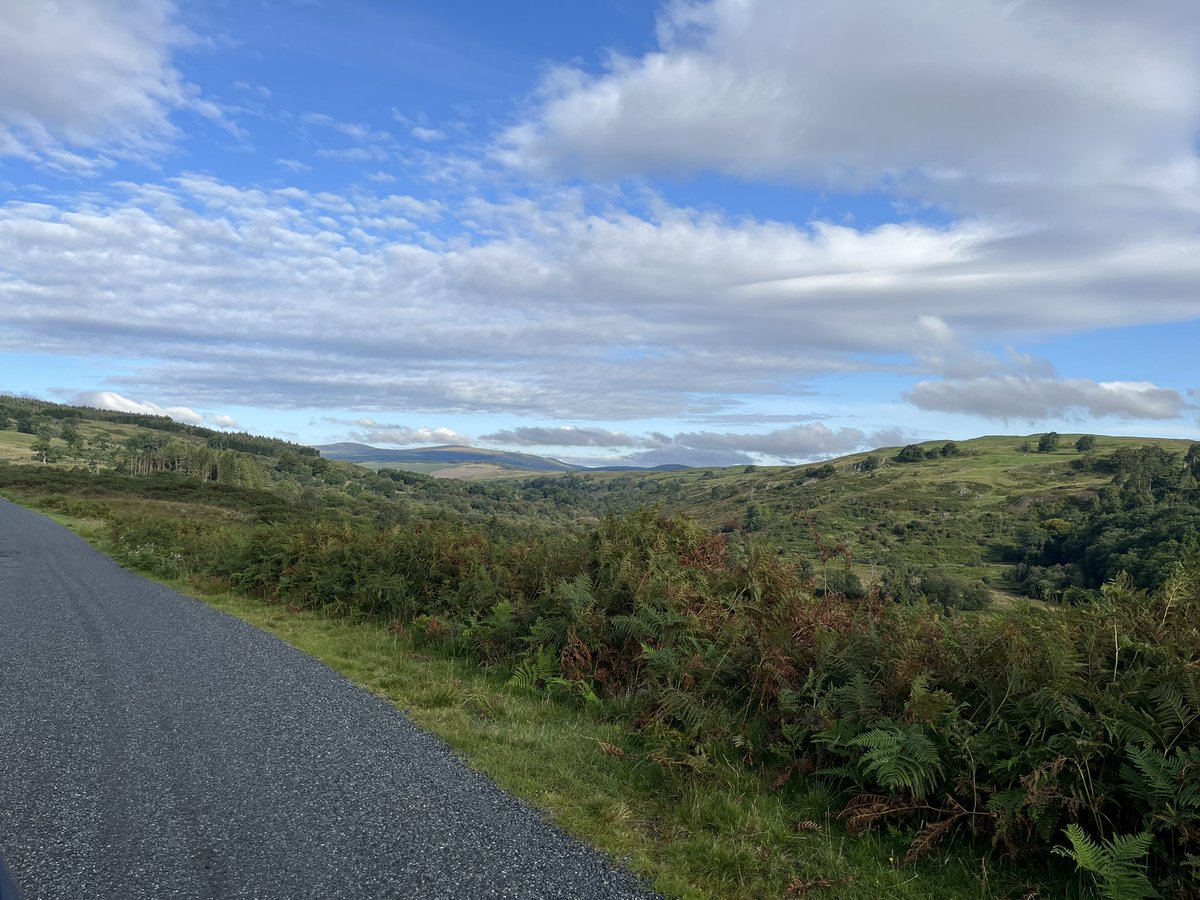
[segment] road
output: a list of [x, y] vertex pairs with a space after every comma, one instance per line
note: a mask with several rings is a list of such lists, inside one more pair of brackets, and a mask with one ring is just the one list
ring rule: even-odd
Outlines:
[[0, 499], [0, 849], [27, 900], [106, 898], [627, 898], [652, 896], [637, 881], [456, 760], [443, 743], [415, 728], [399, 711], [274, 637], [121, 568], [71, 533], [43, 517]]

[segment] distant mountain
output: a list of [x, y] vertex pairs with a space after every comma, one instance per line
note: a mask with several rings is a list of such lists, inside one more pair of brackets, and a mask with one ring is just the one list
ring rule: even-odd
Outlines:
[[627, 465], [614, 465], [595, 467], [586, 467], [581, 470], [591, 472], [638, 472], [642, 473], [653, 472], [672, 472], [688, 470], [693, 467], [682, 464], [661, 464], [653, 467], [642, 467]]
[[457, 465], [480, 462], [537, 472], [562, 472], [579, 471], [580, 467], [549, 458], [528, 454], [516, 453], [464, 446], [448, 445], [444, 446], [398, 449], [378, 448], [359, 443], [342, 442], [316, 447], [324, 458], [351, 462], [360, 464], [399, 465], [406, 463]]
[[512, 469], [518, 469], [536, 472], [669, 472], [686, 470], [691, 467], [680, 464], [665, 464], [650, 468], [627, 465], [613, 465], [598, 467], [579, 466], [543, 456], [456, 445], [399, 449], [387, 449], [354, 442], [342, 442], [315, 447], [324, 458], [363, 464], [402, 467], [407, 464], [455, 466], [470, 463], [486, 463]]

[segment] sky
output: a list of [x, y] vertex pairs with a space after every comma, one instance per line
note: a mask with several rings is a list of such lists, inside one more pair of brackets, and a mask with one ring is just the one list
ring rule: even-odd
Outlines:
[[1200, 8], [1190, 0], [667, 0], [369, 2], [26, 0], [0, 4], [0, 390], [323, 444], [349, 440], [391, 447], [459, 443], [550, 455], [580, 463], [789, 464], [913, 441], [1049, 431], [1200, 437]]

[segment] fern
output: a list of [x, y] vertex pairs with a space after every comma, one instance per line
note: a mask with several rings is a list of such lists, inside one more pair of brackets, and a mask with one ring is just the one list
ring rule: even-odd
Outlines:
[[1154, 889], [1146, 873], [1146, 858], [1153, 837], [1148, 831], [1133, 835], [1119, 835], [1098, 843], [1088, 836], [1078, 824], [1070, 824], [1065, 832], [1071, 843], [1071, 848], [1059, 846], [1053, 849], [1056, 854], [1072, 859], [1080, 870], [1086, 871], [1094, 877], [1098, 891], [1104, 900], [1146, 900], [1160, 896]]
[[656, 711], [656, 717], [682, 733], [697, 738], [703, 731], [702, 726], [706, 719], [704, 707], [690, 694], [668, 685], [661, 688], [660, 698]]
[[556, 665], [556, 656], [553, 648], [549, 646], [542, 646], [526, 656], [517, 666], [508, 683], [513, 686], [520, 688], [537, 690], [545, 688], [553, 679]]
[[1177, 749], [1174, 755], [1168, 756], [1149, 746], [1129, 746], [1126, 751], [1132, 765], [1122, 765], [1121, 774], [1129, 793], [1150, 807], [1150, 821], [1174, 828], [1179, 828], [1200, 816], [1200, 782], [1195, 773], [1200, 770], [1200, 748]]
[[931, 725], [946, 716], [957, 712], [957, 707], [951, 694], [943, 690], [929, 690], [930, 677], [926, 674], [921, 674], [913, 680], [910, 690], [910, 696], [905, 708], [906, 717], [912, 721]]
[[887, 726], [876, 728], [849, 741], [850, 746], [866, 748], [860, 762], [867, 773], [871, 775], [883, 786], [892, 790], [905, 790], [917, 798], [923, 798], [937, 783], [944, 774], [937, 748], [923, 730], [912, 726], [902, 730], [892, 722]]
[[843, 716], [850, 717], [860, 721], [868, 719], [880, 706], [879, 694], [871, 679], [859, 669], [853, 673], [846, 683], [834, 689], [831, 693], [831, 698]]

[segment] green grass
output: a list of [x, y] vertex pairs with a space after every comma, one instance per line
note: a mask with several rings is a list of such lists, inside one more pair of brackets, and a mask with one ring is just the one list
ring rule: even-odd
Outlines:
[[15, 462], [34, 462], [30, 448], [36, 439], [36, 435], [20, 433], [12, 429], [2, 429], [0, 433], [0, 460]]
[[[1021, 527], [1035, 521], [1039, 503], [1095, 491], [1110, 481], [1110, 474], [1075, 469], [1071, 464], [1082, 457], [1073, 447], [1079, 435], [1063, 434], [1058, 451], [1023, 453], [1018, 449], [1026, 440], [1036, 448], [1038, 436], [990, 436], [957, 442], [962, 455], [913, 463], [891, 463], [899, 448], [887, 448], [831, 460], [838, 473], [822, 481], [804, 477], [816, 464], [791, 467], [741, 467], [643, 475], [642, 492], [660, 502], [666, 511], [684, 513], [714, 528], [729, 522], [741, 526], [751, 505], [759, 509], [762, 535], [787, 552], [810, 558], [814, 557], [813, 527], [827, 546], [846, 543], [860, 576], [869, 581], [889, 554], [898, 553], [913, 565], [954, 572], [972, 579], [987, 577], [992, 584], [1003, 582], [1010, 564], [996, 558], [996, 548], [1013, 539]], [[1182, 454], [1192, 442], [1177, 440], [1098, 436], [1092, 457], [1106, 455], [1118, 447], [1156, 444]], [[856, 472], [853, 466], [870, 454], [886, 463], [873, 472]], [[919, 446], [938, 449], [945, 441], [930, 441]]]
[[[21, 433], [12, 428], [0, 429], [0, 461], [16, 463], [43, 465], [32, 453], [31, 448], [38, 435]], [[80, 420], [77, 425], [80, 436], [88, 440], [104, 437], [114, 444], [122, 443], [140, 431], [136, 425]], [[69, 455], [67, 443], [57, 436], [51, 439], [51, 446], [60, 453], [59, 459], [47, 464], [52, 466], [67, 467], [81, 465], [83, 460]]]
[[[760, 898], [808, 895], [833, 898], [1021, 898], [1037, 887], [1037, 875], [996, 859], [986, 848], [931, 855], [910, 866], [899, 865], [909, 842], [905, 835], [886, 831], [849, 836], [836, 819], [837, 803], [818, 780], [794, 779], [780, 791], [744, 767], [715, 764], [701, 774], [666, 769], [637, 755], [637, 740], [620, 721], [604, 721], [598, 711], [508, 686], [503, 676], [415, 644], [406, 635], [372, 623], [350, 621], [225, 593], [206, 592], [203, 585], [168, 581], [171, 586], [277, 636], [405, 711], [415, 723], [446, 741], [472, 767], [490, 776], [503, 788], [543, 810], [564, 829], [650, 879], [657, 890], [670, 897]], [[104, 550], [104, 524], [94, 519], [56, 517]], [[1054, 896], [1068, 896], [1068, 884], [1054, 883]]]

